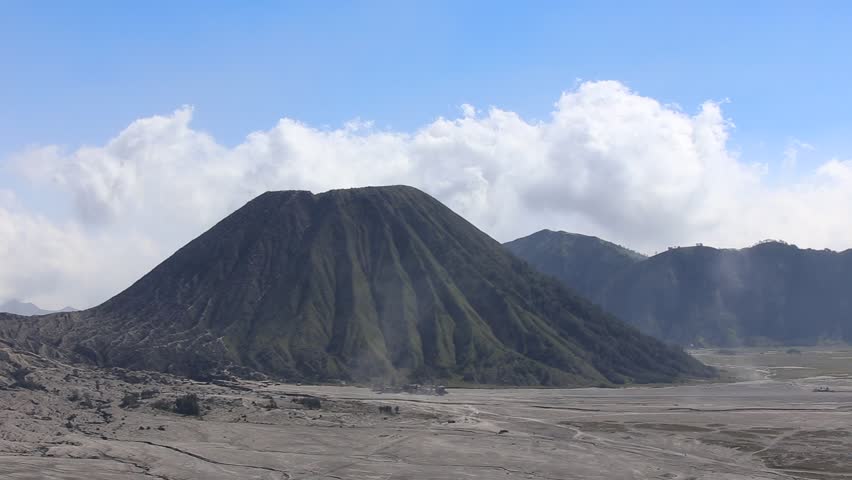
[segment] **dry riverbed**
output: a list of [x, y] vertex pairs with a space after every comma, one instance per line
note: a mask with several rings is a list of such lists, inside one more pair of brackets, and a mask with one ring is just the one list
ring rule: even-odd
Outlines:
[[[401, 394], [380, 394], [357, 387], [302, 386], [246, 381], [218, 385], [201, 383], [160, 374], [75, 367], [0, 348], [0, 478], [7, 479], [449, 479], [787, 479], [852, 479], [852, 380], [840, 374], [759, 379], [747, 382], [651, 388], [549, 390], [539, 389], [453, 389], [444, 397]], [[171, 412], [175, 399], [189, 394], [198, 396], [199, 416]], [[25, 387], [15, 379], [21, 368], [30, 368]], [[813, 392], [820, 385], [829, 385], [834, 392]], [[733, 354], [721, 359], [735, 363]], [[710, 352], [704, 361], [716, 360]], [[749, 365], [755, 371], [767, 366]]]

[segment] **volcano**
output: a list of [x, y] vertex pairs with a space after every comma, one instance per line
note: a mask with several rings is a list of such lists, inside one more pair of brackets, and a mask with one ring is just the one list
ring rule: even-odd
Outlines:
[[185, 246], [123, 292], [97, 307], [79, 312], [54, 314], [31, 321], [11, 316], [0, 322], [0, 334], [26, 347], [100, 365], [164, 371], [194, 376], [222, 369], [254, 371], [289, 380], [415, 381], [428, 379], [462, 383], [565, 386], [663, 382], [713, 374], [711, 370], [678, 349], [643, 334], [600, 309], [554, 279], [539, 273], [433, 197], [411, 187], [392, 186], [337, 190], [316, 194], [305, 191], [270, 192], [260, 195]]

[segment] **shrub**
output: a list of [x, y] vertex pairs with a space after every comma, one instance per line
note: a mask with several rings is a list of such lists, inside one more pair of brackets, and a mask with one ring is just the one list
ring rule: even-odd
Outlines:
[[135, 392], [126, 392], [119, 405], [119, 407], [124, 408], [135, 408], [139, 406], [139, 394]]
[[81, 408], [94, 408], [94, 404], [92, 400], [91, 395], [88, 391], [83, 394], [83, 399], [81, 400], [79, 404]]
[[200, 412], [199, 400], [197, 394], [189, 394], [176, 398], [174, 406], [174, 411], [179, 414], [184, 415], [190, 415], [197, 416]]
[[148, 380], [143, 376], [127, 371], [123, 369], [114, 368], [112, 370], [116, 377], [121, 380], [127, 383], [134, 384], [139, 384], [144, 383]]
[[165, 411], [174, 411], [175, 403], [174, 401], [162, 398], [155, 401], [150, 404], [152, 408]]
[[294, 398], [292, 401], [312, 410], [321, 409], [321, 402], [319, 398], [307, 396], [305, 397]]
[[14, 381], [12, 386], [32, 390], [47, 390], [44, 386], [26, 377], [33, 372], [29, 369], [22, 367], [20, 367], [12, 371], [10, 375]]
[[150, 399], [159, 396], [160, 392], [156, 389], [146, 389], [148, 390], [143, 390], [141, 393], [141, 398], [144, 399]]

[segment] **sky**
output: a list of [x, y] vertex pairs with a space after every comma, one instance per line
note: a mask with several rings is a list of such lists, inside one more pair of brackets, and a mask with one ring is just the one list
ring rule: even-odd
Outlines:
[[47, 308], [92, 306], [114, 295], [221, 218], [264, 190], [307, 189], [318, 192], [334, 188], [407, 183], [434, 195], [498, 240], [506, 241], [546, 228], [597, 235], [652, 255], [668, 246], [698, 243], [741, 248], [767, 238], [783, 239], [804, 247], [843, 250], [852, 247], [852, 59], [852, 5], [848, 2], [439, 2], [109, 2], [0, 2], [0, 301], [17, 297]]

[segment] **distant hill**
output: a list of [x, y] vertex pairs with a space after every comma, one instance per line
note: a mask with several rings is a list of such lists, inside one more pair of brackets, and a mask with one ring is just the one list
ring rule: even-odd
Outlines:
[[17, 315], [28, 316], [43, 315], [51, 313], [76, 311], [71, 307], [66, 307], [60, 310], [44, 310], [32, 303], [24, 302], [13, 299], [0, 304], [0, 312], [12, 313]]
[[[526, 249], [507, 244], [513, 252], [543, 272], [552, 274], [569, 286], [582, 291], [605, 309], [654, 336], [684, 345], [729, 346], [764, 344], [808, 344], [837, 341], [852, 342], [852, 251], [839, 252], [800, 249], [780, 242], [768, 242], [740, 250], [724, 250], [701, 246], [675, 248], [643, 260], [630, 261], [619, 247], [603, 242], [606, 247], [596, 254], [586, 248], [566, 248], [561, 263], [550, 244], [571, 244], [575, 235], [557, 233], [565, 239], [542, 242], [543, 247], [528, 241]], [[560, 271], [563, 265], [580, 265], [573, 270]]]
[[610, 280], [619, 272], [645, 259], [644, 255], [596, 237], [560, 231], [543, 230], [531, 235], [504, 244], [512, 253], [525, 260], [541, 272], [555, 277], [585, 296], [594, 298]]
[[683, 344], [731, 346], [762, 343], [811, 344], [823, 341], [852, 341], [852, 251], [839, 252], [807, 250], [776, 242], [771, 242], [740, 250], [722, 250], [706, 247], [691, 247], [672, 249], [631, 267], [615, 278], [597, 297], [602, 305], [653, 335]]
[[411, 380], [434, 379], [489, 384], [546, 385], [589, 385], [671, 381], [690, 376], [708, 376], [713, 372], [683, 352], [638, 332], [508, 253], [501, 245], [430, 196], [413, 188], [400, 186], [332, 191], [317, 195], [303, 191], [270, 192], [256, 198], [174, 254], [125, 291], [95, 309], [40, 318], [29, 324], [11, 316], [0, 322], [0, 333], [28, 347], [107, 365], [160, 370], [198, 376], [224, 367], [254, 370], [293, 380]]

